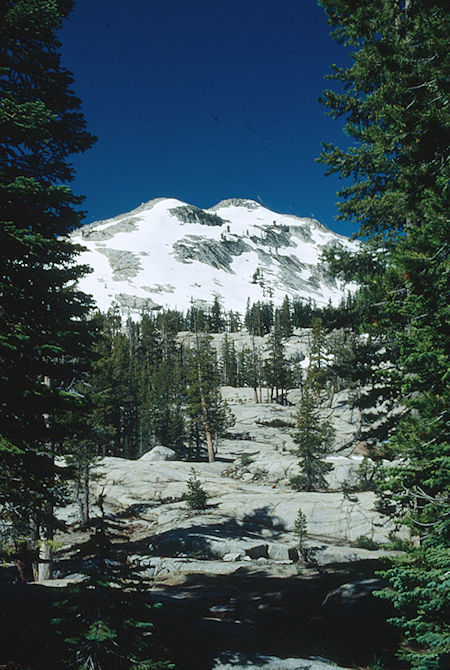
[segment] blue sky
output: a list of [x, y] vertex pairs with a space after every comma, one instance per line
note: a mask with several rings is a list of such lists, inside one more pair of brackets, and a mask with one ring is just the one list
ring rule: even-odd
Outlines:
[[315, 162], [323, 140], [347, 145], [341, 122], [330, 119], [317, 99], [327, 84], [324, 78], [332, 63], [345, 64], [345, 51], [331, 39], [324, 11], [311, 0], [82, 0], [78, 0], [61, 33], [63, 64], [75, 74], [75, 91], [81, 99], [89, 130], [99, 138], [94, 148], [73, 160], [78, 174], [73, 189], [85, 195], [86, 222], [115, 216], [155, 197], [175, 197], [205, 209], [228, 197], [248, 197], [278, 212], [315, 217], [339, 233], [351, 235], [353, 226], [334, 222], [338, 178], [324, 176], [325, 167]]

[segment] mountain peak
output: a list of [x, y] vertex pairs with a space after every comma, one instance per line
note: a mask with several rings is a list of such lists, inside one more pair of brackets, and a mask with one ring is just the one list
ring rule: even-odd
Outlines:
[[222, 200], [214, 206], [210, 208], [210, 211], [216, 211], [216, 210], [228, 207], [240, 207], [244, 208], [248, 210], [253, 210], [257, 209], [262, 206], [257, 202], [253, 200], [249, 199], [239, 198], [230, 198]]
[[328, 276], [320, 261], [321, 251], [331, 246], [353, 248], [355, 243], [333, 232], [313, 219], [276, 213], [250, 199], [232, 198], [221, 201], [209, 209], [202, 209], [173, 198], [155, 198], [126, 213], [84, 226], [72, 234], [73, 239], [86, 248], [80, 256], [80, 262], [91, 266], [94, 272], [80, 281], [80, 289], [93, 295], [100, 309], [106, 310], [115, 302], [127, 313], [138, 314], [143, 308], [167, 307], [185, 310], [193, 303], [209, 304], [218, 296], [226, 310], [245, 312], [247, 300], [281, 302], [286, 294], [293, 299], [313, 299], [317, 304], [338, 303], [347, 289]]

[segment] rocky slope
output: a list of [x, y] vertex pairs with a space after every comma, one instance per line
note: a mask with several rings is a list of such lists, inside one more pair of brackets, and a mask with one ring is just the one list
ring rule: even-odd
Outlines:
[[[103, 494], [107, 512], [125, 521], [129, 540], [121, 547], [130, 565], [140, 566], [153, 581], [153, 597], [164, 604], [157, 625], [170, 650], [170, 656], [183, 670], [259, 668], [324, 670], [331, 667], [331, 660], [347, 667], [360, 667], [382, 647], [394, 648], [395, 642], [385, 625], [386, 614], [370, 592], [383, 586], [372, 574], [386, 550], [361, 548], [361, 539], [382, 545], [387, 542], [391, 526], [374, 508], [374, 493], [365, 490], [346, 497], [342, 483], [356, 482], [364, 448], [352, 439], [357, 426], [344, 391], [337, 394], [331, 406], [321, 410], [335, 425], [338, 435], [334, 453], [327, 458], [335, 467], [329, 475], [329, 491], [313, 493], [293, 491], [288, 479], [299, 471], [291, 435], [296, 407], [255, 402], [252, 389], [225, 387], [221, 390], [237, 421], [220, 443], [215, 464], [174, 461], [175, 454], [164, 447], [154, 447], [137, 461], [106, 457], [97, 465], [92, 494]], [[191, 510], [185, 496], [193, 467], [209, 498], [206, 510]], [[299, 508], [306, 515], [308, 538], [302, 553], [294, 527]], [[70, 548], [66, 547], [65, 580], [79, 578], [66, 572], [84, 570], [70, 559]], [[70, 522], [75, 520], [75, 508], [61, 509], [61, 517]], [[295, 391], [289, 397], [295, 401]]]
[[325, 272], [319, 260], [322, 251], [331, 246], [351, 247], [355, 243], [334, 233], [315, 220], [276, 213], [251, 200], [231, 199], [222, 201], [210, 209], [203, 210], [177, 200], [160, 198], [143, 204], [134, 210], [111, 219], [86, 225], [72, 234], [73, 241], [85, 247], [79, 261], [90, 266], [94, 271], [80, 282], [81, 289], [93, 295], [100, 309], [107, 310], [114, 301], [126, 312], [136, 313], [145, 308], [169, 307], [184, 310], [192, 304], [210, 303], [216, 295], [227, 310], [245, 311], [247, 299], [281, 302], [285, 295], [295, 298], [312, 299], [319, 305], [338, 302], [348, 287], [339, 284]]
[[[326, 458], [334, 467], [328, 475], [329, 488], [328, 492], [295, 492], [288, 481], [299, 472], [291, 434], [295, 420], [295, 406], [286, 407], [266, 402], [254, 403], [252, 389], [225, 387], [221, 390], [236, 418], [235, 425], [220, 443], [216, 463], [192, 463], [174, 460], [175, 454], [163, 447], [153, 448], [137, 461], [107, 457], [98, 466], [94, 485], [96, 493], [102, 491], [112, 511], [133, 513], [136, 538], [148, 538], [148, 556], [134, 556], [135, 561], [147, 563], [153, 575], [173, 582], [187, 573], [196, 571], [228, 574], [249, 561], [256, 560], [269, 571], [284, 566], [282, 573], [295, 574], [299, 558], [294, 525], [299, 508], [306, 514], [310, 548], [314, 548], [315, 564], [324, 565], [335, 562], [377, 557], [383, 554], [354, 546], [360, 536], [379, 544], [388, 542], [389, 524], [374, 508], [374, 492], [362, 491], [351, 496], [343, 495], [343, 485], [356, 483], [363, 458], [356, 443], [345, 447], [356, 426], [347, 404], [345, 391], [336, 395], [333, 406], [322, 410], [338, 430], [335, 453]], [[193, 468], [209, 496], [206, 510], [196, 511], [189, 508], [184, 497]]]

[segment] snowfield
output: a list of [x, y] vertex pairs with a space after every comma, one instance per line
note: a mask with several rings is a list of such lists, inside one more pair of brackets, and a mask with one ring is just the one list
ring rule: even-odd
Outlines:
[[339, 284], [327, 275], [320, 262], [321, 251], [331, 246], [354, 248], [356, 243], [331, 231], [315, 220], [276, 213], [251, 200], [232, 199], [222, 201], [210, 209], [202, 210], [175, 199], [159, 198], [143, 204], [132, 211], [107, 220], [86, 225], [72, 234], [72, 240], [85, 248], [78, 261], [91, 267], [94, 271], [80, 281], [80, 290], [93, 295], [99, 308], [106, 311], [114, 302], [125, 312], [137, 314], [145, 307], [186, 309], [193, 304], [211, 304], [216, 295], [225, 309], [244, 313], [248, 297], [251, 302], [273, 300], [276, 305], [285, 297], [314, 300], [319, 306], [331, 301], [335, 305], [352, 286]]

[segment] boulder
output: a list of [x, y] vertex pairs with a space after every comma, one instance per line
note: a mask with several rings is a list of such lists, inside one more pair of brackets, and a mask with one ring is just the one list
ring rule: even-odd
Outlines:
[[268, 558], [268, 544], [259, 544], [246, 549], [246, 555], [253, 559], [264, 558]]
[[243, 553], [239, 552], [232, 552], [225, 554], [222, 558], [223, 561], [228, 562], [235, 562], [242, 559], [243, 557]]
[[236, 656], [231, 656], [227, 653], [227, 658], [223, 660], [219, 658], [215, 659], [213, 670], [275, 670], [350, 670], [321, 660], [296, 658], [281, 658], [273, 656], [253, 655], [249, 658], [245, 658], [243, 654], [236, 654]]
[[162, 445], [157, 445], [144, 454], [139, 460], [142, 461], [171, 461], [176, 460], [177, 453], [173, 449], [166, 447]]
[[381, 579], [373, 578], [349, 583], [345, 583], [327, 594], [322, 604], [326, 609], [335, 609], [341, 612], [345, 609], [360, 607], [363, 602], [365, 603], [375, 590], [381, 590], [386, 586], [386, 582]]
[[283, 544], [279, 543], [270, 543], [268, 546], [268, 557], [273, 560], [280, 561], [290, 561], [297, 562], [299, 559], [298, 551], [296, 547]]

